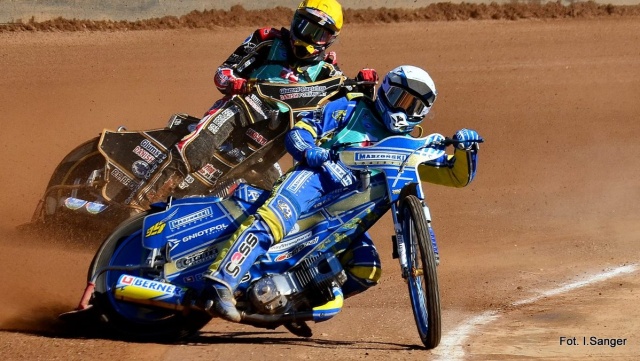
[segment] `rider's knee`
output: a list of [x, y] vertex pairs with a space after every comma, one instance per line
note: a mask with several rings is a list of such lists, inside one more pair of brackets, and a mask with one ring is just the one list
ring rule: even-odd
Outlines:
[[347, 281], [342, 286], [343, 293], [345, 298], [351, 297], [364, 291], [378, 284], [381, 276], [381, 269], [377, 267], [354, 267], [352, 268], [345, 269], [347, 276]]
[[267, 202], [267, 203], [258, 209], [257, 212], [258, 216], [266, 223], [274, 239], [274, 243], [279, 243], [294, 227], [299, 217], [299, 205], [292, 199], [276, 192]]

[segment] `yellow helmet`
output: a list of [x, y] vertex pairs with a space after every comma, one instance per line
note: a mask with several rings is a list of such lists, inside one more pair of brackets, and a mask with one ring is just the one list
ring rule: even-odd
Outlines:
[[291, 44], [294, 55], [298, 58], [305, 59], [314, 57], [323, 51], [333, 43], [337, 37], [343, 25], [343, 17], [342, 6], [335, 0], [306, 0], [301, 2], [295, 12], [291, 25]]

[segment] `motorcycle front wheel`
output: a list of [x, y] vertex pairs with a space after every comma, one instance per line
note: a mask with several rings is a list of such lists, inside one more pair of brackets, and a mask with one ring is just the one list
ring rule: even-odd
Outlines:
[[[170, 342], [193, 335], [211, 320], [211, 316], [203, 312], [193, 311], [185, 313], [122, 301], [114, 297], [113, 290], [120, 275], [126, 273], [134, 276], [151, 278], [154, 276], [141, 271], [110, 270], [100, 274], [95, 283], [95, 289], [91, 304], [100, 312], [100, 317], [114, 333], [122, 339], [150, 342]], [[141, 264], [149, 256], [149, 250], [142, 247], [143, 219], [152, 211], [147, 211], [131, 218], [119, 225], [113, 233], [107, 237], [94, 257], [89, 270], [89, 279], [97, 272], [108, 267], [114, 268]]]
[[400, 208], [400, 214], [402, 218], [402, 230], [404, 245], [407, 252], [408, 264], [408, 285], [414, 317], [421, 340], [427, 349], [433, 349], [439, 344], [441, 337], [441, 313], [439, 292], [437, 276], [436, 260], [430, 237], [429, 229], [430, 225], [425, 216], [421, 201], [413, 195], [409, 195], [402, 202]]

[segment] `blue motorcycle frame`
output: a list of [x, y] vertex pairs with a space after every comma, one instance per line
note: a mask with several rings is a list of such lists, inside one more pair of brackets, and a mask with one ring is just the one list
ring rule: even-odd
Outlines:
[[[390, 210], [394, 226], [394, 257], [398, 257], [403, 277], [407, 282], [414, 316], [420, 338], [427, 349], [436, 348], [441, 338], [440, 305], [435, 252], [435, 238], [431, 229], [431, 218], [417, 169], [419, 165], [444, 155], [446, 146], [454, 142], [437, 133], [421, 138], [391, 136], [372, 145], [338, 144], [332, 152], [361, 178], [355, 187], [329, 194], [318, 201], [314, 208], [303, 214], [292, 231], [254, 264], [235, 293], [243, 323], [271, 329], [283, 325], [296, 334], [310, 336], [305, 321], [323, 321], [332, 317], [337, 310], [315, 307], [343, 296], [332, 287], [344, 282], [345, 275], [336, 257], [348, 247], [351, 240], [363, 234]], [[154, 205], [149, 211], [133, 217], [119, 225], [105, 240], [93, 259], [88, 274], [89, 283], [77, 310], [65, 315], [91, 311], [120, 335], [127, 338], [152, 340], [175, 339], [193, 334], [209, 322], [212, 317], [203, 311], [197, 297], [204, 285], [202, 275], [219, 252], [218, 247], [269, 197], [269, 192], [242, 183], [231, 196], [225, 198], [207, 197], [184, 198]], [[260, 290], [279, 289], [277, 301], [265, 300]]]

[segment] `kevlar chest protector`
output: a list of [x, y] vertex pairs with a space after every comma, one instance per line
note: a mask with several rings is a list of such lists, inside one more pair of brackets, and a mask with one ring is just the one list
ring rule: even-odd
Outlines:
[[338, 133], [329, 140], [321, 144], [321, 147], [328, 149], [336, 143], [360, 143], [365, 146], [370, 142], [376, 142], [385, 138], [390, 135], [376, 111], [372, 109], [371, 101], [365, 98], [355, 98], [359, 101], [350, 116], [345, 127], [338, 131]]
[[255, 69], [251, 74], [251, 79], [256, 79], [261, 82], [280, 83], [288, 83], [292, 82], [290, 78], [285, 75], [292, 71], [297, 78], [297, 83], [305, 83], [317, 81], [320, 74], [324, 66], [325, 62], [321, 61], [313, 65], [304, 67], [300, 66], [296, 67], [295, 63], [291, 64], [288, 58], [288, 49], [286, 44], [280, 39], [275, 39], [266, 60], [264, 64]]

